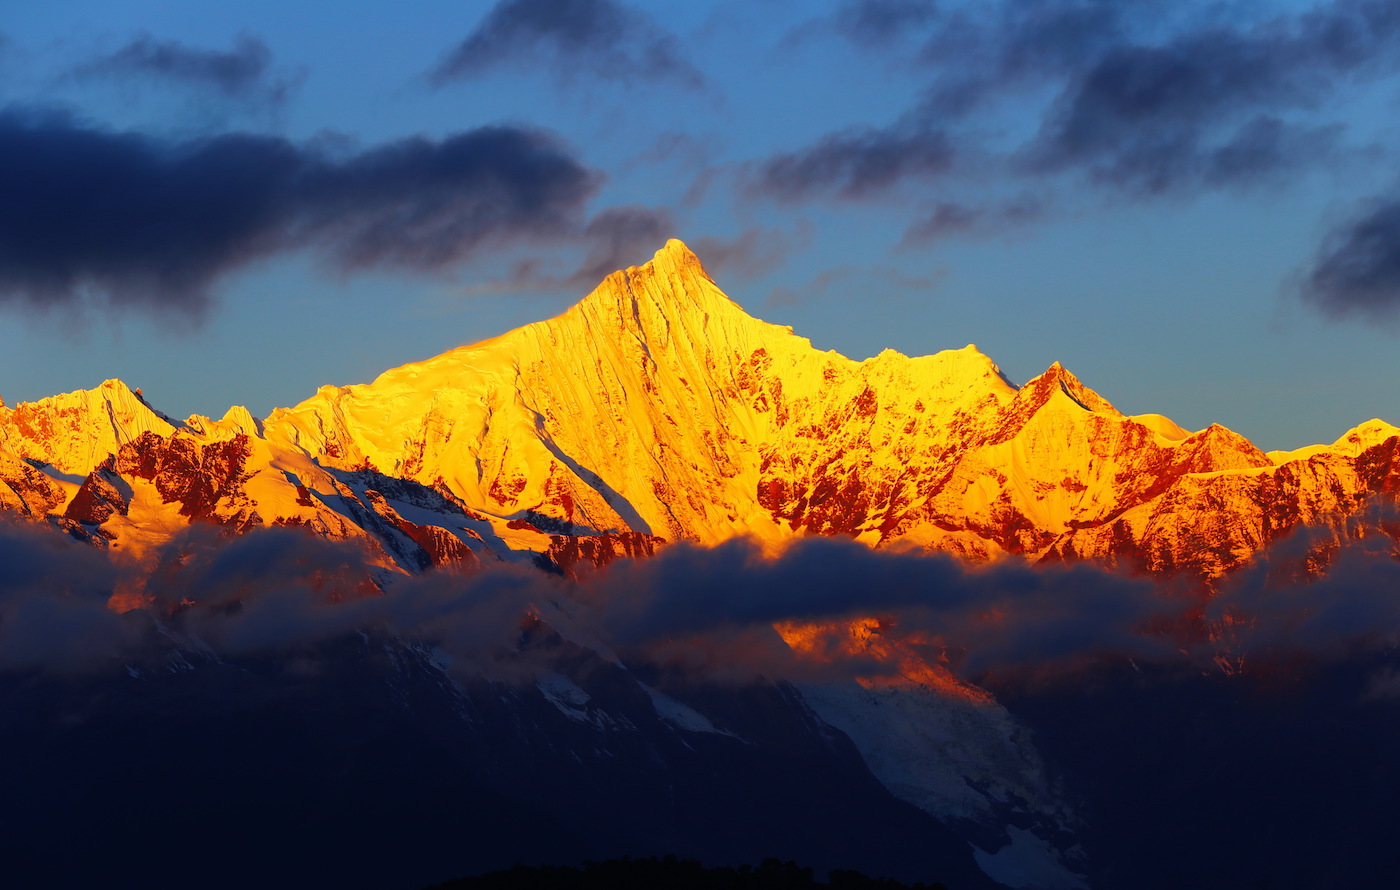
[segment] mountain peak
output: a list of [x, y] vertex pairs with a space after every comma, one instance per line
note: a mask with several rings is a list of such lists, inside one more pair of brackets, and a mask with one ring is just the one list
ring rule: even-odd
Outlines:
[[670, 239], [648, 262], [612, 273], [559, 320], [578, 319], [596, 336], [613, 336], [625, 332], [649, 341], [655, 338], [664, 343], [683, 333], [698, 343], [732, 329], [765, 324], [751, 316], [719, 289], [694, 252], [679, 239]]
[[1045, 372], [1025, 384], [1022, 388], [1023, 398], [1038, 406], [1045, 403], [1056, 391], [1061, 392], [1086, 410], [1098, 413], [1106, 413], [1117, 416], [1119, 412], [1103, 397], [1085, 385], [1058, 361], [1055, 361]]
[[1400, 434], [1400, 428], [1378, 418], [1372, 418], [1349, 431], [1332, 444], [1331, 449], [1356, 454], [1374, 445]]
[[677, 267], [692, 267], [707, 278], [708, 274], [704, 270], [699, 258], [681, 239], [672, 238], [667, 240], [663, 247], [656, 251], [650, 263], [654, 265], [661, 264]]
[[130, 441], [148, 431], [164, 436], [174, 431], [175, 424], [148, 404], [137, 390], [132, 390], [123, 380], [112, 378], [89, 390], [79, 390], [31, 402], [21, 402], [0, 416], [0, 445], [20, 456], [44, 461], [63, 472], [85, 475], [118, 449], [121, 443]]
[[[665, 285], [663, 289], [667, 296], [678, 298], [697, 296], [699, 290], [712, 290], [718, 293], [718, 288], [703, 266], [699, 257], [681, 240], [672, 238], [653, 254], [652, 259], [639, 266], [631, 266], [610, 274], [593, 293], [606, 289], [611, 281], [632, 282], [656, 278]], [[699, 283], [707, 284], [709, 288], [696, 288]]]

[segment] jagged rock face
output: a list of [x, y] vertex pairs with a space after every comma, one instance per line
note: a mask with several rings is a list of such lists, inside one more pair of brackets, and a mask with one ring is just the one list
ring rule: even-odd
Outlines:
[[[478, 553], [542, 553], [566, 568], [649, 552], [659, 540], [719, 541], [740, 534], [775, 543], [796, 534], [850, 535], [874, 546], [911, 545], [985, 559], [1016, 553], [1034, 559], [1090, 559], [1160, 572], [1218, 576], [1301, 523], [1338, 525], [1374, 496], [1395, 497], [1400, 429], [1372, 420], [1331, 445], [1268, 455], [1219, 425], [1191, 434], [1159, 416], [1126, 417], [1058, 364], [1018, 389], [975, 346], [912, 359], [889, 350], [862, 363], [816, 349], [789, 329], [754, 320], [722, 293], [685, 246], [673, 240], [648, 264], [615, 273], [579, 304], [556, 318], [385, 373], [370, 385], [325, 388], [296, 408], [275, 411], [264, 426], [237, 407], [218, 422], [197, 416], [177, 427], [121, 382], [0, 411], [0, 448], [7, 452], [0, 505], [22, 515], [53, 515], [118, 536], [150, 520], [142, 498], [173, 508], [180, 521], [212, 521], [235, 527], [294, 523], [333, 537], [361, 537], [402, 570], [475, 562]], [[14, 458], [49, 464], [48, 476]]]
[[25, 517], [42, 518], [64, 501], [64, 492], [57, 482], [31, 464], [0, 450], [0, 510]]
[[78, 523], [93, 526], [101, 525], [115, 514], [128, 515], [132, 490], [116, 469], [116, 459], [112, 456], [87, 477], [64, 511], [64, 517]]
[[665, 543], [664, 539], [635, 532], [626, 532], [618, 534], [608, 533], [601, 535], [586, 536], [552, 535], [550, 546], [545, 555], [564, 572], [576, 575], [580, 569], [604, 566], [619, 558], [639, 559], [654, 555], [657, 548]]
[[[175, 505], [179, 514], [192, 520], [231, 520], [240, 524], [254, 521], [251, 503], [246, 508], [239, 504], [242, 483], [246, 481], [245, 470], [251, 450], [249, 438], [242, 433], [229, 440], [202, 443], [186, 435], [160, 436], [147, 431], [134, 441], [123, 445], [117, 454], [114, 469], [117, 475], [128, 479], [152, 481], [163, 503]], [[215, 510], [221, 501], [239, 508], [234, 514]]]

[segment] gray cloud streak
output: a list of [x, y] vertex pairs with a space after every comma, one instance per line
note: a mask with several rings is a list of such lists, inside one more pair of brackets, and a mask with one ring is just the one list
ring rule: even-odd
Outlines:
[[1392, 197], [1377, 200], [1355, 218], [1333, 230], [1327, 238], [1316, 260], [1303, 279], [1301, 287], [1303, 299], [1316, 309], [1333, 318], [1357, 318], [1367, 322], [1389, 325], [1400, 323], [1400, 198]]
[[499, 0], [474, 31], [459, 44], [430, 73], [431, 82], [440, 87], [456, 81], [479, 77], [499, 67], [545, 61], [566, 83], [582, 73], [594, 79], [632, 84], [667, 82], [694, 89], [706, 83], [698, 70], [685, 58], [676, 39], [643, 13], [617, 0]]
[[293, 79], [273, 77], [271, 51], [261, 39], [247, 34], [238, 35], [230, 51], [191, 46], [174, 40], [159, 40], [148, 34], [141, 34], [117, 50], [79, 66], [72, 73], [73, 77], [86, 80], [133, 77], [201, 88], [228, 99], [258, 104], [279, 105], [285, 101], [295, 84]]
[[[1277, 183], [1285, 173], [1311, 168], [1333, 156], [1344, 131], [1325, 116], [1347, 88], [1400, 71], [1400, 9], [1379, 0], [1335, 0], [1308, 11], [1247, 20], [1204, 4], [1169, 7], [1162, 3], [1052, 2], [1037, 0], [974, 5], [861, 0], [846, 4], [831, 23], [858, 47], [905, 57], [912, 36], [922, 47], [905, 61], [924, 73], [925, 90], [892, 124], [832, 132], [811, 145], [775, 155], [758, 165], [757, 184], [770, 195], [787, 200], [875, 198], [891, 193], [896, 184], [938, 181], [966, 158], [1026, 180], [1081, 176], [1115, 194], [1142, 197]], [[1016, 118], [1039, 122], [1035, 131], [1010, 148], [988, 144], [983, 113], [993, 115], [1017, 107]], [[991, 130], [1004, 130], [1005, 121], [992, 116]]]

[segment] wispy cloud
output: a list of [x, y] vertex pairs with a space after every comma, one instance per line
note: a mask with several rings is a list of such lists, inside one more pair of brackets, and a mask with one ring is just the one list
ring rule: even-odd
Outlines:
[[844, 4], [836, 13], [834, 24], [839, 32], [854, 40], [883, 46], [917, 32], [923, 26], [935, 20], [938, 15], [937, 5], [929, 0], [857, 0]]
[[1302, 282], [1302, 295], [1305, 301], [1328, 316], [1336, 318], [1358, 318], [1364, 321], [1389, 326], [1400, 324], [1400, 198], [1378, 199], [1357, 217], [1338, 227], [1329, 235], [1318, 257]]
[[662, 82], [700, 89], [706, 83], [701, 73], [686, 59], [675, 37], [644, 13], [616, 0], [500, 0], [486, 15], [479, 25], [429, 73], [436, 86], [481, 76], [501, 66], [548, 64], [562, 81], [568, 82], [580, 75], [632, 85]]
[[244, 34], [237, 37], [229, 50], [212, 49], [188, 45], [174, 40], [159, 40], [148, 34], [141, 34], [122, 47], [76, 67], [69, 76], [85, 80], [117, 78], [137, 78], [200, 89], [233, 101], [274, 106], [283, 104], [299, 78], [278, 75], [274, 70], [272, 53], [265, 43], [255, 36]]
[[781, 265], [792, 252], [806, 245], [811, 236], [810, 226], [799, 224], [790, 231], [774, 228], [752, 227], [731, 238], [704, 236], [691, 240], [690, 244], [703, 260], [707, 269], [722, 270], [728, 274], [749, 277], [757, 277]]
[[1019, 199], [999, 204], [986, 206], [973, 206], [955, 201], [941, 201], [907, 229], [903, 242], [907, 246], [952, 236], [976, 237], [1004, 232], [1013, 227], [1031, 224], [1039, 220], [1045, 212], [1045, 202], [1036, 197], [1027, 195]]
[[[527, 257], [512, 264], [506, 276], [500, 279], [472, 285], [463, 292], [470, 296], [479, 296], [552, 291], [588, 292], [614, 271], [646, 262], [667, 239], [674, 236], [676, 229], [674, 217], [667, 209], [633, 205], [624, 205], [601, 209], [567, 236], [562, 236], [555, 242], [565, 262], [538, 256]], [[580, 249], [583, 256], [576, 261], [572, 259]]]
[[830, 134], [812, 146], [772, 157], [760, 165], [757, 183], [760, 190], [779, 199], [796, 200], [822, 195], [833, 195], [846, 199], [859, 199], [877, 196], [906, 179], [936, 177], [947, 173], [953, 168], [956, 152], [947, 134], [939, 129], [913, 124], [887, 128], [861, 128]]
[[[772, 157], [761, 166], [760, 183], [779, 198], [876, 197], [898, 183], [945, 174], [961, 156], [1001, 157], [1004, 174], [1026, 177], [1078, 174], [1103, 187], [1138, 197], [1272, 181], [1282, 171], [1310, 168], [1330, 155], [1343, 131], [1325, 117], [1327, 109], [1351, 85], [1400, 70], [1400, 14], [1392, 3], [1340, 0], [1307, 11], [1251, 20], [1227, 16], [1206, 3], [1171, 9], [1157, 3], [1021, 2], [973, 6], [862, 0], [845, 6], [831, 24], [858, 46], [886, 51], [915, 34], [920, 44], [910, 62], [925, 77], [922, 95], [894, 124], [833, 132], [812, 145]], [[965, 126], [970, 117], [1008, 107], [1039, 125], [1012, 151], [983, 143], [984, 129]]]
[[588, 253], [580, 267], [571, 275], [566, 283], [591, 287], [613, 271], [643, 262], [675, 232], [675, 223], [668, 211], [638, 206], [624, 206], [603, 210], [593, 217], [583, 229], [582, 236], [588, 247]]
[[[952, 4], [921, 0], [849, 0], [836, 13], [794, 32], [793, 41], [842, 39], [861, 65], [877, 56], [920, 84], [918, 94], [892, 121], [851, 125], [753, 163], [742, 185], [751, 193], [791, 203], [830, 200], [887, 201], [933, 207], [905, 229], [906, 245], [952, 234], [979, 234], [1058, 215], [1056, 200], [1042, 198], [1019, 209], [1007, 204], [1007, 194], [1030, 189], [1076, 195], [1076, 204], [1094, 195], [1110, 202], [1189, 198], [1215, 192], [1284, 188], [1308, 172], [1333, 169], [1356, 154], [1346, 105], [1362, 90], [1400, 75], [1400, 7], [1386, 0], [1332, 0], [1307, 8], [1087, 0]], [[1332, 233], [1301, 288], [1305, 301], [1330, 317], [1394, 322], [1399, 302], [1394, 202], [1384, 195], [1352, 222]], [[1374, 159], [1387, 150], [1368, 148]]]

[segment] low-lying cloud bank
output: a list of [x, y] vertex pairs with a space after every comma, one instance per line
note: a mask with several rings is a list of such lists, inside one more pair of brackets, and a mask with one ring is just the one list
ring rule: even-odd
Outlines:
[[[287, 529], [268, 529], [230, 538], [213, 528], [193, 526], [141, 566], [123, 563], [41, 527], [5, 526], [0, 535], [0, 670], [92, 671], [167, 657], [172, 648], [195, 648], [232, 658], [308, 650], [357, 631], [372, 631], [440, 649], [459, 670], [504, 676], [542, 663], [561, 638], [632, 666], [648, 665], [727, 678], [819, 679], [876, 676], [893, 671], [888, 647], [949, 667], [968, 680], [1008, 672], [1062, 673], [1099, 659], [1208, 665], [1224, 656], [1241, 665], [1253, 657], [1295, 653], [1317, 659], [1337, 658], [1400, 642], [1400, 566], [1393, 537], [1374, 533], [1336, 548], [1326, 573], [1311, 581], [1280, 571], [1320, 545], [1306, 529], [1262, 554], [1255, 567], [1225, 581], [1211, 600], [1148, 580], [1087, 565], [1036, 567], [1014, 559], [972, 567], [949, 555], [878, 552], [846, 539], [803, 538], [772, 558], [742, 539], [708, 549], [677, 543], [647, 561], [621, 561], [576, 581], [505, 563], [467, 573], [437, 572], [415, 577], [389, 576], [354, 546]], [[883, 649], [845, 645], [840, 634], [820, 645], [793, 650], [773, 625], [841, 625], [872, 618]], [[120, 614], [107, 604], [115, 592], [147, 606]]]

